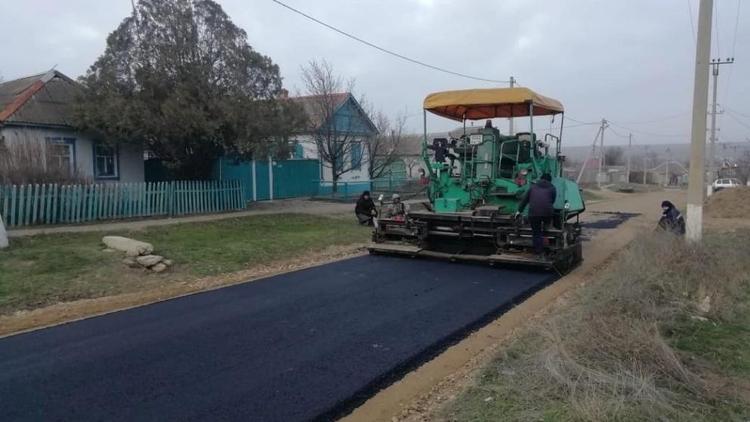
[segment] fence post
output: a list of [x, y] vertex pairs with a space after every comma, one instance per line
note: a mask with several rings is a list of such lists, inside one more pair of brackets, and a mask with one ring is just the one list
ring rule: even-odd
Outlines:
[[174, 216], [174, 202], [175, 198], [174, 181], [168, 181], [167, 184], [167, 213], [170, 218]]
[[2, 211], [0, 211], [0, 216], [1, 216], [7, 220], [8, 218], [8, 201], [9, 203], [8, 194], [9, 186], [0, 186], [0, 198], [2, 201]]

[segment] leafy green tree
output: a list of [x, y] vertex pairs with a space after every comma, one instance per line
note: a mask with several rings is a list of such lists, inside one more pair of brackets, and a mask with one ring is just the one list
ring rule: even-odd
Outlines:
[[270, 58], [255, 51], [248, 45], [246, 33], [235, 25], [218, 4], [210, 0], [139, 0], [133, 11], [108, 38], [106, 50], [80, 79], [86, 90], [76, 109], [77, 124], [83, 129], [92, 130], [111, 142], [139, 142], [164, 161], [178, 178], [205, 178], [209, 176], [215, 158], [224, 152], [245, 158], [268, 153], [287, 154], [287, 136], [306, 123], [298, 105], [286, 100], [278, 67]]

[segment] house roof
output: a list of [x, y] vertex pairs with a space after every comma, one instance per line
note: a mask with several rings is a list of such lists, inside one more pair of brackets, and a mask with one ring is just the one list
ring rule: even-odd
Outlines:
[[320, 127], [324, 122], [322, 121], [325, 117], [322, 112], [320, 104], [324, 101], [330, 101], [334, 110], [336, 110], [344, 104], [351, 94], [345, 91], [344, 93], [336, 93], [330, 94], [330, 99], [326, 100], [323, 95], [313, 95], [292, 97], [291, 100], [300, 105], [301, 105], [311, 124], [316, 127]]
[[80, 93], [81, 89], [77, 83], [60, 72], [52, 70], [43, 73], [0, 83], [0, 124], [16, 124], [54, 126], [72, 126], [72, 106], [76, 96]]
[[291, 100], [302, 106], [303, 110], [306, 114], [312, 127], [316, 128], [320, 128], [324, 123], [325, 116], [321, 109], [321, 104], [328, 106], [326, 103], [330, 101], [334, 114], [350, 100], [360, 112], [367, 125], [377, 134], [377, 129], [365, 111], [361, 107], [359, 103], [350, 92], [330, 93], [330, 98], [326, 99], [323, 95], [314, 95], [291, 97]]

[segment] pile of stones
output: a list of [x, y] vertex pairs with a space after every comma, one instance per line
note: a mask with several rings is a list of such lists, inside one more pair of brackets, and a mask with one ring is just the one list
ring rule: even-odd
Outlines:
[[143, 268], [158, 273], [164, 272], [173, 265], [172, 261], [161, 256], [153, 254], [154, 248], [150, 243], [140, 241], [120, 236], [106, 236], [101, 239], [109, 250], [119, 251], [124, 252], [126, 256], [123, 260], [124, 264], [132, 268]]

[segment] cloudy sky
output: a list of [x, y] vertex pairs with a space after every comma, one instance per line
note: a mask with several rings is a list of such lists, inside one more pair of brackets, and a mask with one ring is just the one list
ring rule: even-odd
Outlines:
[[[695, 48], [693, 23], [697, 21], [698, 0], [561, 1], [523, 0], [469, 1], [449, 0], [282, 0], [323, 21], [393, 51], [433, 65], [489, 79], [507, 80], [513, 74], [520, 84], [562, 101], [571, 125], [564, 142], [577, 146], [591, 143], [598, 126], [579, 124], [607, 118], [613, 123], [605, 138], [607, 143], [627, 143], [626, 133], [633, 132], [635, 144], [688, 142]], [[326, 59], [345, 77], [355, 78], [357, 91], [390, 115], [407, 109], [410, 129], [417, 131], [421, 128], [421, 102], [427, 93], [442, 90], [502, 86], [453, 76], [408, 63], [358, 43], [295, 14], [270, 0], [219, 0], [234, 22], [247, 32], [250, 45], [279, 64], [286, 86], [293, 92], [302, 91], [299, 67], [314, 59]], [[4, 42], [0, 73], [5, 81], [54, 67], [72, 77], [80, 76], [105, 48], [105, 38], [131, 10], [131, 0], [0, 0], [0, 37]], [[750, 1], [737, 14], [739, 0], [717, 0], [712, 56], [736, 57], [735, 64], [721, 67], [719, 99], [724, 112], [720, 117], [720, 142], [750, 142]], [[436, 118], [429, 121], [430, 127], [439, 131], [456, 125]], [[549, 121], [540, 118], [537, 127], [549, 127]]]

